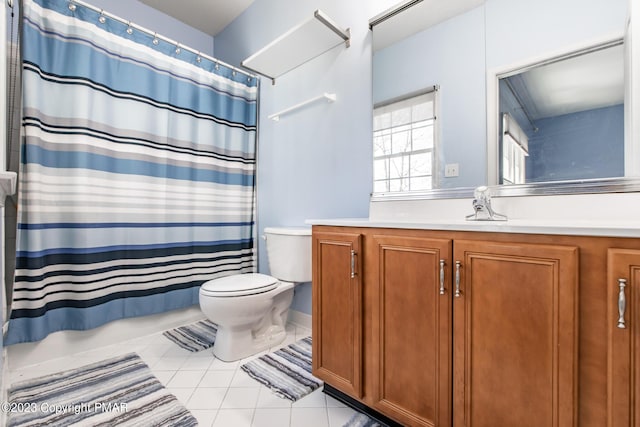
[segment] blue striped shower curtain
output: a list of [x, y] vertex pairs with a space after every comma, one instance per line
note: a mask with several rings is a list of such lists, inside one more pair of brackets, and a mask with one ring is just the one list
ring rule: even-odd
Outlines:
[[6, 344], [40, 340], [53, 331], [91, 329], [112, 320], [167, 311], [197, 304], [199, 285], [212, 278], [255, 270], [254, 236], [255, 218], [254, 191], [258, 81], [214, 64], [164, 42], [153, 44], [153, 37], [137, 31], [129, 35], [126, 25], [110, 19], [102, 24], [99, 13], [79, 5], [72, 11], [67, 0], [25, 0], [23, 39], [23, 139], [20, 178], [16, 270], [10, 323]]

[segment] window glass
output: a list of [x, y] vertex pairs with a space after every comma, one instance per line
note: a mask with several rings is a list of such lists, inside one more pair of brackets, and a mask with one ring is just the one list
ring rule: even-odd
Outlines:
[[437, 91], [433, 91], [404, 99], [374, 108], [373, 154], [374, 158], [374, 193], [402, 192], [428, 190], [434, 188], [435, 150], [436, 145], [435, 106]]

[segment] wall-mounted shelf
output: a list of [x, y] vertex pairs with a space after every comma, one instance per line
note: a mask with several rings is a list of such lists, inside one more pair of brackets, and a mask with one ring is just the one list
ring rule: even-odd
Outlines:
[[268, 118], [275, 121], [279, 121], [281, 116], [302, 108], [308, 105], [316, 102], [321, 100], [325, 100], [328, 102], [335, 102], [337, 98], [335, 93], [323, 93], [325, 94], [310, 99], [273, 114], [269, 115]]
[[301, 23], [285, 33], [246, 59], [242, 61], [241, 65], [251, 71], [271, 79], [274, 84], [276, 78], [288, 72], [343, 43], [349, 48], [350, 42], [350, 29], [343, 30], [339, 27], [325, 14], [321, 10], [316, 10], [311, 18]]

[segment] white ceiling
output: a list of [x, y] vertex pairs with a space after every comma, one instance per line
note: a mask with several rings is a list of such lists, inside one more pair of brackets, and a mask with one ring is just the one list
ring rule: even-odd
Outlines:
[[253, 2], [253, 0], [189, 0], [185, 1], [167, 0], [139, 0], [143, 3], [179, 20], [184, 23], [205, 33], [214, 36], [220, 32], [231, 22], [246, 10]]
[[[415, 5], [375, 26], [373, 50], [381, 49], [409, 36], [446, 20], [482, 4], [487, 0], [420, 0]], [[177, 19], [182, 22], [207, 34], [215, 36], [248, 8], [254, 0], [189, 0], [185, 1], [167, 0], [140, 0], [141, 2]], [[388, 13], [414, 0], [404, 0], [370, 20], [371, 21]]]
[[522, 77], [533, 105], [526, 106], [532, 120], [620, 104], [624, 102], [624, 59], [623, 46], [619, 45], [611, 48], [605, 49], [535, 68], [523, 74]]
[[[487, 0], [422, 0], [386, 20], [375, 25], [373, 37], [373, 50], [377, 51], [393, 44], [403, 39], [447, 20], [483, 4]], [[382, 17], [393, 13], [411, 3], [411, 0], [406, 0], [378, 15], [370, 20], [370, 24]]]

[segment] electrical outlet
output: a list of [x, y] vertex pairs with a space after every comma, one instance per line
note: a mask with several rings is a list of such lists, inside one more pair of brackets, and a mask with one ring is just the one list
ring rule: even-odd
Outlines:
[[457, 163], [454, 163], [450, 164], [446, 164], [445, 167], [445, 177], [455, 177], [459, 176], [459, 164]]

